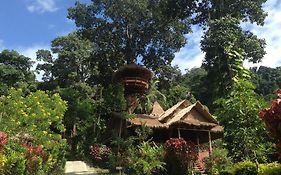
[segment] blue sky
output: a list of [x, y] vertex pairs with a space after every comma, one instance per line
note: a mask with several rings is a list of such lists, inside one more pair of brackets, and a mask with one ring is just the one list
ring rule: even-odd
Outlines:
[[[73, 6], [76, 0], [5, 0], [1, 2], [0, 11], [0, 51], [4, 49], [11, 49], [16, 50], [20, 53], [33, 59], [35, 59], [35, 52], [39, 49], [49, 49], [51, 41], [58, 36], [65, 35], [76, 29], [74, 22], [67, 19], [67, 9], [72, 6]], [[264, 7], [264, 9], [269, 13], [264, 26], [260, 27], [253, 24], [243, 24], [244, 28], [249, 29], [260, 37], [266, 39], [267, 44], [266, 49], [267, 53], [264, 58], [262, 63], [254, 65], [247, 63], [243, 64], [247, 67], [263, 65], [271, 67], [281, 66], [281, 0], [268, 0]], [[174, 65], [178, 65], [182, 71], [200, 66], [204, 57], [204, 53], [201, 53], [199, 43], [203, 32], [197, 27], [193, 27], [193, 33], [186, 35], [188, 40], [188, 44], [175, 54], [175, 58], [172, 64]], [[80, 0], [80, 2], [88, 2], [91, 0]]]
[[22, 51], [27, 48], [38, 46], [48, 46], [51, 40], [60, 35], [63, 35], [74, 30], [75, 26], [73, 22], [67, 20], [67, 8], [71, 6], [75, 3], [75, 0], [4, 0], [4, 2], [1, 2], [0, 11], [0, 21], [1, 25], [0, 32], [0, 47], [2, 48], [13, 49]]
[[[51, 41], [57, 37], [63, 35], [65, 35], [76, 29], [73, 21], [67, 19], [67, 9], [75, 4], [76, 0], [5, 0], [1, 2], [0, 11], [0, 51], [4, 49], [12, 49], [17, 51], [24, 55], [35, 59], [35, 52], [39, 49], [49, 49]], [[80, 2], [88, 2], [91, 0], [80, 0]]]

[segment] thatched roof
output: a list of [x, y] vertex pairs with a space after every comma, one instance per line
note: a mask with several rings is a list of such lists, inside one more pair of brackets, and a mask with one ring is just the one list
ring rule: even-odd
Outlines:
[[158, 102], [159, 101], [155, 101], [153, 105], [153, 109], [150, 115], [155, 117], [156, 118], [160, 117], [164, 112], [165, 112], [161, 106]]
[[[137, 117], [128, 121], [133, 125], [145, 125], [152, 128], [167, 128], [165, 129], [174, 128], [179, 126], [183, 129], [189, 129], [208, 130], [215, 133], [223, 133], [223, 129], [213, 117], [209, 112], [207, 108], [198, 101], [194, 104], [191, 104], [188, 100], [183, 100], [164, 112], [159, 117], [155, 117], [156, 112], [152, 113], [155, 115], [146, 115], [140, 114], [136, 116]], [[156, 107], [160, 104], [155, 104]]]
[[151, 128], [166, 128], [166, 126], [164, 125], [152, 116], [144, 114], [138, 114], [137, 117], [133, 118], [134, 119], [129, 119], [129, 122], [133, 125], [138, 125], [136, 126], [143, 125], [144, 125]]
[[188, 106], [192, 105], [191, 104], [189, 101], [185, 100], [179, 102], [178, 103], [164, 112], [158, 119], [158, 120], [162, 122], [166, 122], [169, 118], [169, 117], [174, 115], [178, 113], [181, 110], [187, 107]]
[[180, 122], [187, 123], [187, 124], [200, 126], [201, 125], [210, 126], [214, 126], [218, 125], [218, 123], [206, 109], [198, 100], [196, 103], [189, 106], [181, 110], [176, 114], [167, 116], [166, 118], [169, 118], [166, 124], [169, 125], [174, 124], [172, 123]]
[[149, 82], [153, 75], [151, 71], [148, 69], [139, 65], [132, 63], [133, 64], [129, 64], [125, 65], [117, 70], [113, 75], [113, 82], [116, 83], [120, 82], [126, 77], [140, 77]]
[[142, 93], [146, 92], [149, 88], [149, 83], [151, 79], [153, 74], [152, 73], [150, 70], [143, 67], [139, 65], [133, 64], [127, 64], [119, 69], [113, 74], [113, 78], [112, 79], [113, 83], [118, 83], [123, 85], [125, 90], [125, 94], [129, 94]]
[[214, 127], [210, 130], [210, 131], [214, 133], [223, 133], [224, 128], [222, 126], [218, 125]]

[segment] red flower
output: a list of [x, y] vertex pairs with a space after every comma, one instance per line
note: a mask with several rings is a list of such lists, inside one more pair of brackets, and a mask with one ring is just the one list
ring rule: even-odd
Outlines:
[[36, 146], [34, 146], [30, 144], [26, 144], [22, 145], [27, 149], [27, 158], [31, 159], [32, 157], [37, 156], [42, 157], [42, 158], [44, 162], [47, 161], [47, 154], [44, 150], [42, 145]]
[[8, 140], [8, 135], [4, 132], [0, 131], [0, 146], [3, 146], [7, 144]]
[[278, 89], [276, 93], [277, 93], [278, 98], [272, 101], [271, 107], [270, 108], [262, 109], [259, 113], [260, 116], [265, 123], [266, 127], [266, 128], [270, 134], [270, 135], [275, 141], [277, 146], [276, 147], [281, 160], [281, 89]]

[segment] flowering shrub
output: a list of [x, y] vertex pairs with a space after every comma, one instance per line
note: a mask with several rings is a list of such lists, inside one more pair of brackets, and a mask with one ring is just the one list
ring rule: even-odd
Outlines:
[[6, 145], [7, 144], [8, 138], [7, 134], [5, 132], [1, 132], [0, 130], [0, 153], [1, 151], [5, 144]]
[[47, 154], [43, 149], [43, 145], [35, 146], [29, 145], [31, 144], [25, 144], [27, 145], [22, 145], [26, 148], [27, 152], [26, 150], [26, 155], [27, 159], [32, 159], [32, 157], [38, 157], [42, 158], [43, 162], [46, 162], [48, 158], [47, 155]]
[[182, 139], [183, 138], [172, 138], [168, 140], [167, 140], [165, 144], [165, 149], [166, 153], [165, 156], [166, 168], [169, 174], [175, 174], [173, 175], [181, 174], [185, 174], [187, 171], [189, 166], [191, 166], [193, 162], [197, 159], [198, 155], [198, 152], [194, 143], [190, 141]]
[[1, 127], [0, 136], [0, 154], [3, 160], [0, 167], [0, 174], [15, 174], [20, 175], [27, 174], [57, 174], [63, 172], [65, 162], [65, 158], [66, 141], [61, 137], [61, 133], [65, 130], [62, 122], [63, 116], [66, 109], [66, 102], [63, 101], [58, 94], [50, 95], [50, 96], [43, 92], [39, 91], [25, 95], [23, 94], [21, 90], [11, 89], [8, 94], [8, 95], [0, 97], [0, 112], [1, 116], [0, 129]]
[[270, 135], [276, 142], [276, 146], [279, 156], [280, 160], [281, 158], [281, 89], [279, 89], [278, 91], [277, 89], [277, 94], [278, 98], [272, 101], [271, 107], [269, 108], [262, 109], [259, 114], [262, 120], [265, 122], [266, 128], [268, 131]]
[[99, 163], [101, 161], [105, 162], [108, 161], [108, 157], [111, 153], [110, 147], [109, 149], [106, 145], [93, 144], [95, 145], [90, 146], [90, 154], [92, 157], [92, 158], [95, 163]]

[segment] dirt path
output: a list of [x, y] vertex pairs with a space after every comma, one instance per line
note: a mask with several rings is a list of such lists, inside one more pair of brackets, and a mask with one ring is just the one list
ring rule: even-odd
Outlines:
[[94, 172], [90, 171], [89, 171], [87, 166], [84, 162], [80, 161], [67, 161], [66, 163], [65, 170], [65, 174], [68, 175], [97, 175]]

